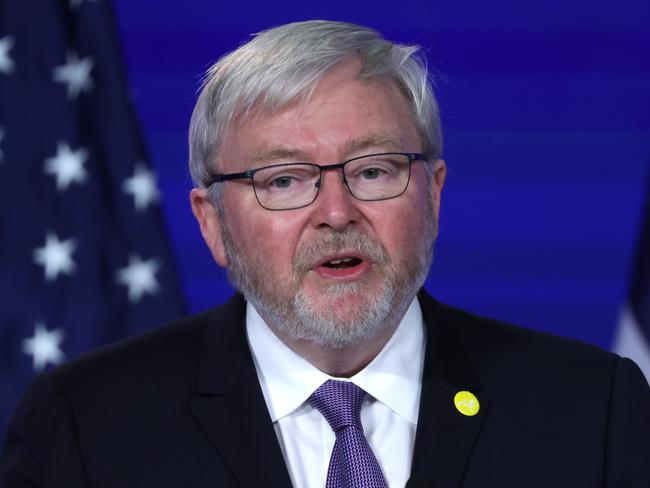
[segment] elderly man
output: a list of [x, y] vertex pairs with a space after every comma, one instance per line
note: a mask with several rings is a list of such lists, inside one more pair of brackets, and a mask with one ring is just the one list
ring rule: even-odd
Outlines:
[[82, 487], [152, 486], [279, 487], [522, 487], [650, 487], [650, 391], [634, 363], [592, 347], [483, 319], [442, 305], [421, 290], [430, 265], [445, 174], [437, 106], [416, 48], [390, 43], [368, 28], [336, 22], [302, 22], [265, 31], [210, 68], [190, 128], [190, 167], [197, 186], [190, 194], [191, 205], [212, 254], [241, 293], [212, 311], [89, 355], [42, 376], [29, 391], [14, 418], [0, 473], [1, 486]]

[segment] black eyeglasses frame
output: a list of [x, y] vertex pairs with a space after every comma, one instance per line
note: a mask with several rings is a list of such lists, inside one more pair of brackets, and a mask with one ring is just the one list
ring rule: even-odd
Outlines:
[[[246, 170], [242, 172], [230, 173], [218, 173], [213, 175], [207, 183], [207, 188], [217, 183], [234, 180], [249, 179], [259, 205], [266, 210], [275, 211], [295, 210], [309, 206], [316, 200], [320, 191], [323, 171], [341, 169], [344, 183], [349, 193], [356, 199], [362, 201], [382, 201], [400, 197], [406, 190], [410, 182], [411, 168], [412, 164], [418, 161], [425, 162], [429, 162], [427, 155], [422, 153], [400, 152], [386, 152], [382, 153], [373, 153], [360, 156], [338, 163], [323, 165], [309, 162], [281, 163]], [[258, 171], [281, 166], [290, 166], [293, 165], [309, 165], [319, 168], [319, 177], [316, 183], [317, 189], [313, 199], [308, 203], [296, 207], [276, 209], [264, 206], [260, 201], [256, 191], [253, 177]], [[406, 156], [409, 161], [409, 173], [408, 178], [403, 190], [399, 193], [393, 196], [377, 199], [363, 199], [356, 196], [351, 190], [345, 177], [344, 167], [347, 164], [354, 161], [375, 156], [388, 156], [391, 155], [397, 155]]]

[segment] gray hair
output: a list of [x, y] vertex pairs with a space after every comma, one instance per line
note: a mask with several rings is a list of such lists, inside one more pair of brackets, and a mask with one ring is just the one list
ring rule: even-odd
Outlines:
[[206, 73], [198, 100], [191, 118], [189, 134], [189, 165], [192, 178], [196, 186], [207, 187], [214, 172], [213, 166], [225, 132], [233, 120], [260, 108], [273, 112], [282, 108], [299, 97], [309, 98], [316, 84], [331, 68], [348, 58], [355, 57], [361, 62], [360, 80], [385, 79], [395, 81], [410, 103], [415, 122], [424, 146], [423, 150], [431, 160], [437, 159], [442, 151], [442, 139], [438, 106], [429, 81], [425, 58], [418, 53], [420, 47], [396, 44], [384, 39], [375, 30], [349, 23], [329, 21], [307, 21], [288, 24], [260, 32], [250, 41], [217, 61]]

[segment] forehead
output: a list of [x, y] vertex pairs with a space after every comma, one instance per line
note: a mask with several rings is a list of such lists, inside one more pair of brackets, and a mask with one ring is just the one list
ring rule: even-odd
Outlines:
[[292, 155], [315, 161], [340, 160], [361, 149], [419, 151], [421, 146], [409, 102], [395, 83], [389, 80], [358, 80], [359, 66], [357, 60], [350, 60], [334, 67], [318, 82], [309, 96], [295, 101], [273, 112], [260, 108], [235, 120], [227, 130], [217, 160], [220, 170], [226, 172], [240, 170], [254, 163], [266, 154]]

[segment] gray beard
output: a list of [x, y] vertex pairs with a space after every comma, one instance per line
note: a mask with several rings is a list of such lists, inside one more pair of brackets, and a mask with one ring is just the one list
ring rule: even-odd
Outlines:
[[[224, 246], [229, 265], [227, 271], [230, 282], [245, 295], [272, 329], [294, 341], [307, 341], [327, 348], [338, 349], [359, 345], [383, 330], [398, 319], [394, 314], [403, 314], [420, 287], [424, 284], [432, 259], [436, 225], [432, 219], [419, 237], [415, 256], [403, 263], [393, 264], [382, 244], [356, 230], [346, 230], [342, 232], [325, 232], [315, 241], [299, 249], [293, 263], [293, 279], [291, 283], [278, 283], [265, 274], [266, 264], [255, 257], [242, 255], [233, 241], [228, 225], [222, 224], [221, 229]], [[382, 276], [379, 292], [372, 294], [364, 293], [367, 284], [365, 279], [350, 283], [337, 283], [328, 287], [319, 299], [307, 298], [300, 285], [305, 275], [319, 258], [342, 250], [355, 251], [369, 258]], [[328, 301], [345, 295], [359, 293], [359, 301], [353, 309], [327, 306]], [[319, 300], [322, 306], [316, 306]]]

